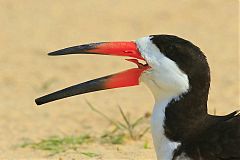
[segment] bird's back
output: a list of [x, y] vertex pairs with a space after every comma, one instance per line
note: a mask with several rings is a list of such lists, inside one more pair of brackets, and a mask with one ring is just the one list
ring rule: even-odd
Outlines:
[[223, 116], [219, 118], [219, 122], [215, 125], [208, 129], [203, 137], [203, 141], [201, 144], [201, 149], [203, 154], [207, 152], [206, 156], [209, 160], [213, 159], [226, 160], [240, 160], [240, 115], [238, 114], [236, 115], [235, 115], [231, 118], [227, 120], [220, 120], [225, 118], [227, 116]]
[[213, 123], [196, 137], [192, 140], [183, 143], [178, 149], [175, 153], [175, 159], [180, 160], [178, 157], [180, 157], [184, 155], [194, 160], [240, 160], [240, 116], [236, 111], [230, 114], [225, 116], [213, 116], [209, 115], [208, 120], [207, 118], [206, 123]]

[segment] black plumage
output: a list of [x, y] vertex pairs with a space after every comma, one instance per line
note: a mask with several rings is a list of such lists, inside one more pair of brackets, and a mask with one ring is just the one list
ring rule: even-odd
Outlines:
[[179, 100], [172, 100], [166, 108], [164, 126], [166, 137], [172, 141], [181, 143], [181, 145], [175, 150], [173, 160], [182, 155], [195, 160], [240, 160], [240, 116], [237, 111], [231, 113], [225, 116], [219, 116], [209, 115], [207, 112], [207, 105], [210, 82], [210, 70], [206, 58], [200, 49], [190, 42], [176, 36], [168, 35], [153, 35], [151, 38], [152, 42], [157, 46], [164, 55], [174, 61], [182, 71], [188, 75], [190, 87], [189, 91], [180, 96]]

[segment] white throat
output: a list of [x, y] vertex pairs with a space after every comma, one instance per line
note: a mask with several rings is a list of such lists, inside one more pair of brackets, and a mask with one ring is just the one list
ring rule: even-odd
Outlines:
[[173, 153], [180, 143], [170, 141], [165, 135], [163, 125], [164, 127], [165, 113], [165, 109], [170, 100], [165, 100], [160, 103], [156, 103], [154, 106], [152, 115], [151, 120], [151, 129], [153, 140], [154, 145], [158, 160], [169, 160], [173, 158]]
[[143, 73], [141, 77], [141, 81], [142, 81], [146, 84], [153, 94], [155, 99], [155, 104], [153, 110], [151, 122], [151, 129], [155, 148], [158, 160], [168, 160], [172, 159], [174, 151], [180, 143], [170, 141], [165, 135], [164, 132], [165, 110], [169, 102], [174, 99], [179, 100], [182, 94], [188, 91], [189, 85], [188, 76], [180, 69], [176, 63], [167, 57], [162, 53], [160, 51], [156, 45], [151, 42], [151, 37], [145, 37], [137, 40], [136, 43], [140, 52], [141, 52], [143, 58], [144, 58], [151, 68], [151, 69], [147, 70]]

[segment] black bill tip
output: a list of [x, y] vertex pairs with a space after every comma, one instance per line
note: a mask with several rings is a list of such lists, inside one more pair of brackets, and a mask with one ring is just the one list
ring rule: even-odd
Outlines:
[[43, 100], [44, 99], [38, 98], [36, 100], [35, 98], [35, 102], [37, 105], [41, 105], [47, 102], [43, 101]]
[[66, 48], [55, 51], [48, 53], [49, 56], [53, 56], [64, 55], [72, 54], [87, 53], [92, 53], [88, 51], [95, 49], [96, 49], [98, 45], [102, 44], [104, 42], [99, 42], [101, 43], [95, 43], [80, 45]]
[[75, 85], [69, 87], [52, 93], [41, 97], [34, 100], [37, 105], [40, 105], [51, 102], [57, 100], [73, 96], [82, 94], [91, 92], [96, 91], [107, 89], [104, 85], [106, 83], [107, 79], [111, 77], [112, 76], [106, 76], [104, 77], [92, 80], [82, 83]]

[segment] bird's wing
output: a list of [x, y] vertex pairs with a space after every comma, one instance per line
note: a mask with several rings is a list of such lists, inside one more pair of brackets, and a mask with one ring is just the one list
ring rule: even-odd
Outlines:
[[209, 157], [209, 159], [230, 160], [240, 160], [240, 116], [238, 112], [237, 111], [225, 116], [215, 116], [211, 118], [218, 121], [217, 123], [206, 130], [201, 139], [200, 149], [202, 154], [206, 156], [203, 157]]

